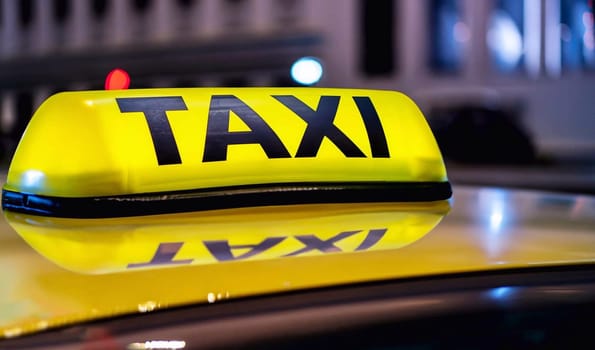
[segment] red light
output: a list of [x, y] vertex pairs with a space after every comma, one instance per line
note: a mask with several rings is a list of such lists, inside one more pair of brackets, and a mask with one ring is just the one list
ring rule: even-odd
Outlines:
[[128, 89], [130, 82], [130, 78], [127, 72], [122, 69], [117, 68], [108, 73], [105, 82], [105, 90], [111, 90]]

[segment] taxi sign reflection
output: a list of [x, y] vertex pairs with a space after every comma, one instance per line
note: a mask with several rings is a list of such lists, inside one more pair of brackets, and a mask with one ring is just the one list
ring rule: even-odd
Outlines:
[[326, 204], [232, 209], [195, 213], [187, 213], [112, 219], [75, 219], [51, 218], [6, 212], [6, 216], [10, 224], [21, 237], [40, 254], [56, 264], [72, 271], [89, 274], [98, 274], [180, 266], [225, 263], [237, 261], [274, 259], [381, 250], [398, 249], [417, 241], [436, 226], [449, 209], [449, 202], [442, 201], [429, 204], [416, 204], [380, 203], [363, 206], [354, 204]]

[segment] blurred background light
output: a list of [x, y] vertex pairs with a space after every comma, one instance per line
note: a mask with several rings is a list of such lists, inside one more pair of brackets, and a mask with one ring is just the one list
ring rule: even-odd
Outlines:
[[152, 350], [163, 349], [163, 350], [167, 349], [169, 350], [182, 349], [186, 347], [186, 342], [179, 340], [149, 340], [151, 341], [139, 342], [129, 344], [127, 348], [131, 350]]
[[487, 37], [488, 45], [494, 56], [499, 67], [505, 71], [514, 69], [518, 64], [523, 54], [523, 40], [519, 28], [507, 13], [503, 11], [495, 11], [492, 16], [490, 22], [490, 28]]
[[300, 84], [305, 85], [313, 85], [319, 82], [322, 77], [323, 73], [323, 68], [321, 62], [317, 58], [313, 57], [302, 57], [294, 62], [291, 68], [291, 76], [294, 81]]
[[504, 287], [499, 287], [491, 289], [489, 293], [491, 298], [498, 300], [504, 300], [511, 296], [514, 292], [514, 288], [513, 287], [503, 286]]

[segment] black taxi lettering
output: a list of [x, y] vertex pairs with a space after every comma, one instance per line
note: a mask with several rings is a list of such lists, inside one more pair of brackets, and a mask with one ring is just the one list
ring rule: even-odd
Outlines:
[[165, 111], [171, 111], [188, 110], [181, 96], [173, 97], [154, 97], [132, 98], [116, 98], [121, 113], [136, 112], [142, 112], [146, 119], [152, 139], [157, 159], [159, 165], [180, 164], [181, 160], [177, 145]]
[[[259, 254], [275, 246], [287, 238], [285, 237], [270, 237], [255, 245], [230, 245], [228, 240], [203, 241], [203, 243], [212, 255], [219, 261], [228, 261], [245, 259]], [[233, 254], [233, 250], [241, 250], [250, 249], [246, 252], [237, 256]]]
[[[228, 146], [231, 144], [260, 144], [268, 158], [290, 158], [291, 156], [279, 138], [266, 122], [251, 108], [246, 104], [236, 97], [231, 95], [222, 95], [220, 96], [214, 95], [211, 100], [209, 111], [206, 137], [203, 158], [203, 162], [220, 161], [226, 160]], [[229, 129], [230, 112], [234, 112], [252, 131], [242, 131], [230, 132]]]
[[365, 155], [352, 140], [347, 137], [344, 133], [333, 124], [339, 104], [340, 96], [321, 96], [318, 106], [315, 111], [294, 96], [272, 96], [292, 111], [307, 123], [307, 127], [303, 136], [295, 157], [315, 157], [325, 136], [338, 147], [346, 157], [365, 157]]
[[295, 236], [296, 239], [306, 246], [298, 250], [291, 253], [284, 255], [287, 256], [294, 256], [303, 254], [313, 250], [317, 250], [324, 253], [331, 252], [339, 252], [342, 250], [334, 244], [355, 234], [361, 232], [361, 230], [356, 231], [350, 231], [342, 232], [326, 240], [323, 240], [314, 235], [299, 235]]
[[364, 122], [368, 137], [372, 153], [372, 157], [377, 158], [389, 158], [390, 156], [386, 139], [379, 117], [369, 97], [353, 97]]
[[[229, 145], [246, 144], [259, 144], [268, 158], [291, 158], [290, 154], [280, 138], [261, 116], [248, 105], [237, 97], [232, 95], [212, 95], [209, 107], [203, 157], [202, 162], [226, 161]], [[321, 96], [317, 107], [313, 109], [293, 95], [275, 95], [271, 96], [308, 124], [307, 125], [295, 155], [295, 158], [316, 157], [322, 143], [325, 138], [332, 142], [346, 157], [365, 158], [363, 151], [342, 131], [334, 123], [341, 96]], [[147, 122], [152, 140], [158, 165], [182, 164], [181, 157], [166, 112], [173, 111], [188, 110], [182, 96], [170, 97], [146, 97], [116, 98], [121, 113], [142, 112]], [[372, 158], [390, 158], [386, 137], [377, 112], [369, 97], [354, 96], [353, 98], [364, 124], [370, 146]], [[232, 112], [246, 124], [251, 131], [229, 131], [229, 123]]]
[[[345, 231], [327, 239], [322, 239], [314, 235], [305, 235], [268, 237], [255, 244], [249, 244], [233, 245], [227, 240], [210, 240], [202, 241], [202, 243], [213, 257], [216, 261], [229, 261], [242, 260], [262, 254], [289, 238], [293, 238], [305, 246], [290, 253], [283, 254], [278, 257], [298, 256], [311, 251], [318, 251], [322, 253], [343, 252], [335, 243], [362, 232], [362, 230], [355, 230], [353, 231]], [[186, 242], [170, 242], [159, 244], [155, 253], [149, 262], [131, 263], [126, 266], [131, 269], [135, 268], [164, 265], [187, 264], [191, 264], [194, 259], [175, 259], [176, 255]], [[372, 229], [368, 231], [359, 246], [354, 249], [354, 251], [364, 251], [370, 249], [380, 241], [384, 236], [387, 230], [385, 227], [381, 229]]]
[[194, 260], [192, 259], [174, 260], [175, 257], [184, 244], [184, 242], [170, 242], [168, 243], [163, 243], [159, 244], [157, 250], [152, 258], [149, 262], [139, 263], [134, 263], [128, 264], [127, 268], [136, 268], [152, 266], [165, 265], [182, 265], [189, 264]]
[[356, 251], [363, 251], [367, 250], [372, 247], [381, 240], [384, 236], [387, 230], [388, 229], [384, 228], [382, 229], [374, 229], [370, 230], [368, 234], [365, 238], [363, 242], [354, 250]]

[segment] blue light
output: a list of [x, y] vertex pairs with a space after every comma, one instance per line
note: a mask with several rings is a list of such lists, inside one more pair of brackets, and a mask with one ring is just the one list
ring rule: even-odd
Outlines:
[[323, 68], [321, 62], [317, 58], [313, 57], [302, 57], [293, 63], [291, 70], [291, 76], [294, 81], [300, 84], [305, 85], [311, 85], [315, 84], [320, 81], [323, 74]]
[[507, 299], [514, 292], [514, 288], [512, 287], [497, 287], [499, 288], [494, 288], [489, 291], [490, 296], [494, 299], [501, 300]]

